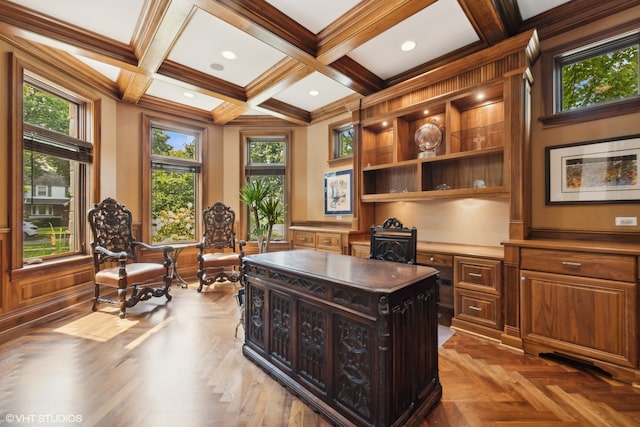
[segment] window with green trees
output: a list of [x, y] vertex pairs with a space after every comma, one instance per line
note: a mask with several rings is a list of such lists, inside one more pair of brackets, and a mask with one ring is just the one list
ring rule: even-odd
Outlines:
[[[250, 137], [246, 138], [246, 152], [245, 179], [248, 181], [261, 179], [265, 181], [280, 200], [282, 206], [286, 206], [286, 152], [287, 148], [286, 143], [286, 137], [282, 136], [266, 136], [262, 137]], [[283, 240], [285, 236], [286, 215], [280, 218], [273, 228], [272, 240]], [[248, 240], [256, 239], [255, 231], [256, 229], [252, 216], [247, 214], [246, 234]]]
[[626, 99], [639, 95], [639, 47], [640, 35], [637, 33], [591, 45], [565, 53], [556, 57], [555, 64], [556, 80], [555, 89], [555, 112], [577, 109]]
[[92, 144], [86, 141], [88, 122], [86, 103], [76, 95], [32, 73], [25, 72], [23, 83], [23, 128], [22, 203], [23, 237], [22, 248], [24, 261], [75, 254], [80, 251], [81, 227], [84, 227], [83, 214], [86, 209], [86, 193], [88, 168], [92, 160]]
[[200, 143], [201, 135], [198, 130], [172, 126], [163, 123], [153, 122], [150, 127], [151, 159], [151, 236], [152, 243], [169, 243], [193, 241], [197, 240], [197, 226], [196, 222], [197, 214], [201, 209], [198, 192], [201, 168]]

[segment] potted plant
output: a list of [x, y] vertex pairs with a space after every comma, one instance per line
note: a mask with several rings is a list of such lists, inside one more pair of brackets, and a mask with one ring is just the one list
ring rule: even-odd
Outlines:
[[285, 211], [284, 207], [280, 199], [276, 193], [271, 182], [264, 178], [250, 179], [240, 190], [240, 200], [249, 207], [253, 227], [252, 232], [256, 236], [258, 245], [259, 253], [268, 252], [274, 225], [284, 217]]

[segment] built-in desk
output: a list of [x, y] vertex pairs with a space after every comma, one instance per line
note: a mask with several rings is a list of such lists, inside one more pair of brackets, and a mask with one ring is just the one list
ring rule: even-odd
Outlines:
[[438, 374], [437, 339], [437, 271], [429, 267], [374, 260], [312, 250], [287, 251], [252, 255], [244, 257], [245, 292], [245, 341], [242, 352], [336, 425], [418, 425], [431, 408], [439, 402], [442, 392]]

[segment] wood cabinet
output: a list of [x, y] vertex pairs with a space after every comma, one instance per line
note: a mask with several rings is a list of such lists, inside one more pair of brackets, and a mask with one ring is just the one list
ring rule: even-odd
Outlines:
[[491, 259], [459, 256], [454, 258], [454, 277], [455, 317], [452, 321], [452, 326], [462, 329], [469, 330], [494, 338], [498, 340], [502, 332], [502, 302], [501, 298], [502, 278], [502, 261]]
[[345, 254], [349, 254], [350, 249], [349, 246], [350, 239], [361, 234], [355, 230], [336, 228], [313, 226], [291, 226], [289, 229], [292, 235], [292, 249], [312, 249], [320, 251]]
[[246, 292], [244, 354], [330, 420], [335, 425], [381, 426], [402, 425], [419, 425], [426, 414], [440, 399], [442, 391], [438, 378], [436, 284], [436, 270], [427, 267], [388, 262], [309, 250], [248, 255], [244, 259], [245, 288]]
[[600, 245], [594, 243], [547, 242], [526, 241], [520, 243], [520, 285], [521, 335], [525, 352], [536, 354], [549, 354], [601, 369], [613, 376], [629, 382], [640, 382], [638, 328], [638, 259], [640, 249], [633, 245]]
[[[362, 140], [363, 202], [398, 200], [415, 200], [445, 197], [467, 197], [473, 195], [502, 195], [506, 193], [504, 178], [509, 170], [504, 160], [505, 132], [505, 114], [502, 84], [489, 86], [480, 86], [444, 99], [419, 105], [408, 111], [401, 111], [393, 118], [376, 118], [362, 122]], [[419, 128], [426, 124], [434, 124], [442, 130], [442, 142], [431, 157], [419, 158], [419, 152], [414, 136]]]

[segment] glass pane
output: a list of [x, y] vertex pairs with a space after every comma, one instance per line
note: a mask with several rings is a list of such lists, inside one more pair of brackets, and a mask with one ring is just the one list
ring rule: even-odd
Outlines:
[[352, 126], [347, 128], [335, 131], [334, 138], [334, 158], [339, 158], [351, 156], [353, 155], [353, 150], [354, 130]]
[[31, 124], [67, 135], [77, 137], [76, 124], [77, 105], [47, 92], [43, 91], [28, 84], [24, 84], [23, 89], [23, 117], [24, 121]]
[[249, 141], [249, 165], [262, 164], [285, 164], [284, 140], [276, 141], [263, 141], [255, 139]]
[[[78, 235], [79, 220], [78, 203], [80, 181], [84, 176], [84, 167], [78, 162], [54, 155], [35, 152], [25, 149], [23, 153], [23, 222], [22, 227], [23, 239], [23, 259], [31, 259], [79, 252]], [[79, 105], [29, 84], [23, 84], [23, 118], [25, 122], [70, 136], [78, 137], [78, 127], [77, 118]]]
[[[37, 258], [68, 253], [74, 253], [78, 251], [78, 217], [77, 200], [78, 178], [81, 174], [81, 165], [77, 162], [48, 155], [24, 151], [23, 202], [23, 259]], [[31, 189], [37, 189], [34, 193]]]
[[[284, 181], [284, 175], [254, 175], [247, 178], [250, 180], [262, 179], [268, 182], [274, 190], [274, 194], [280, 199], [281, 206], [285, 207], [284, 188], [285, 188]], [[273, 233], [271, 239], [274, 240], [280, 240], [284, 239], [285, 234], [285, 219], [283, 215], [276, 223], [273, 227]], [[248, 229], [249, 240], [254, 240], [257, 238], [254, 232], [255, 228], [255, 219], [250, 213], [248, 216], [249, 220]], [[266, 226], [266, 220], [260, 224], [262, 227]]]
[[196, 195], [196, 174], [192, 172], [177, 172], [152, 169], [152, 243], [161, 243], [187, 241], [195, 241]]
[[639, 72], [638, 65], [638, 44], [592, 58], [562, 66], [562, 110], [568, 110], [611, 101], [619, 100], [638, 95]]
[[152, 154], [170, 157], [197, 160], [196, 153], [196, 143], [197, 139], [194, 135], [182, 132], [168, 131], [170, 130], [156, 128], [152, 128]]

